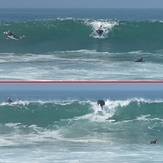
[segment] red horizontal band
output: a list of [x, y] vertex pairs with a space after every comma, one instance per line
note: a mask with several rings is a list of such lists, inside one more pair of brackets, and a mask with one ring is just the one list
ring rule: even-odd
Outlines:
[[144, 81], [140, 80], [0, 80], [0, 84], [163, 84], [163, 80], [142, 80]]

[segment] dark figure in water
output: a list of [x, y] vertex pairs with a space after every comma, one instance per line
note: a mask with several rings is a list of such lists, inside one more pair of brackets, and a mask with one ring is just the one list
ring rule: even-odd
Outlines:
[[153, 141], [150, 141], [149, 144], [158, 144], [158, 140], [157, 139]]
[[97, 32], [99, 36], [102, 36], [103, 32], [102, 28], [101, 30], [102, 26], [102, 24], [99, 29], [95, 31]]
[[15, 35], [10, 31], [12, 30], [8, 30], [8, 33], [7, 31], [6, 35], [11, 36], [16, 39], [22, 39], [26, 36], [23, 35], [19, 36]]
[[103, 106], [105, 105], [105, 102], [102, 100], [98, 100], [97, 102], [98, 106], [99, 104], [103, 110]]
[[142, 57], [139, 59], [135, 60], [135, 62], [143, 62], [143, 58]]
[[10, 98], [9, 96], [6, 101], [6, 103], [12, 103], [13, 102]]
[[99, 29], [95, 31], [97, 32], [97, 33], [101, 35], [102, 35], [103, 31], [102, 29]]

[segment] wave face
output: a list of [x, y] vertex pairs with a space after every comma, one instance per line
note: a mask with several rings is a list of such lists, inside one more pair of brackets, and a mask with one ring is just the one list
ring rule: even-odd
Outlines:
[[[18, 22], [0, 23], [0, 34], [10, 29], [17, 35], [24, 35], [27, 37], [23, 40], [16, 41], [7, 39], [5, 35], [1, 35], [0, 39], [1, 47], [0, 53], [6, 52], [5, 53], [13, 52], [18, 53], [18, 52], [29, 53], [44, 53], [56, 51], [79, 50], [83, 49], [100, 51], [119, 52], [124, 52], [137, 51], [139, 50], [151, 52], [153, 51], [162, 50], [162, 46], [163, 38], [161, 37], [163, 33], [162, 25], [162, 21], [153, 21], [133, 22], [125, 21], [101, 20], [82, 20], [74, 19], [69, 18], [69, 19], [42, 20], [34, 21], [22, 22]], [[97, 37], [96, 31], [102, 23], [104, 33], [102, 37]]]
[[[162, 46], [163, 38], [162, 36], [163, 32], [162, 24], [163, 16], [163, 11], [158, 9], [141, 10], [137, 9], [133, 10], [129, 9], [49, 9], [5, 9], [7, 10], [0, 9], [0, 55], [1, 73], [0, 80], [84, 80], [162, 80], [163, 76], [162, 72], [163, 66], [163, 50]], [[25, 35], [25, 38], [21, 40], [14, 40], [10, 39], [3, 34], [4, 31], [8, 31], [9, 29], [16, 35]], [[98, 37], [96, 31], [101, 25], [104, 32], [102, 37]], [[145, 62], [141, 64], [132, 62], [140, 58], [141, 56]]]
[[104, 112], [103, 116], [97, 114], [96, 111], [98, 108], [96, 102], [90, 101], [78, 101], [46, 102], [39, 101], [35, 102], [27, 102], [19, 101], [12, 104], [8, 104], [2, 103], [0, 106], [0, 121], [1, 135], [6, 134], [20, 133], [27, 134], [45, 132], [45, 134], [48, 130], [57, 132], [63, 138], [86, 138], [99, 137], [95, 134], [101, 135], [102, 133], [104, 139], [109, 137], [111, 139], [116, 139], [116, 141], [134, 143], [136, 139], [140, 144], [155, 135], [159, 139], [163, 133], [162, 129], [163, 113], [162, 107], [163, 101], [159, 100], [154, 101], [142, 99], [133, 99], [123, 100], [107, 100], [104, 108]]
[[85, 106], [84, 106], [77, 101], [75, 101], [73, 102], [58, 103], [52, 102], [16, 102], [12, 104], [3, 104], [0, 106], [1, 114], [1, 118], [0, 123], [20, 123], [26, 125], [32, 125], [32, 124], [48, 127], [46, 126], [51, 125], [56, 121], [60, 121], [63, 119], [72, 119], [77, 116], [81, 116], [87, 113], [88, 113], [88, 108], [89, 104], [88, 104]]

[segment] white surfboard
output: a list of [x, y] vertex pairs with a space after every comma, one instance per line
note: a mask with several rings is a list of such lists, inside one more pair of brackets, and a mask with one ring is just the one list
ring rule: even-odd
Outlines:
[[96, 111], [96, 114], [101, 115], [103, 115], [103, 110], [100, 109]]
[[15, 40], [20, 40], [16, 38], [15, 37], [7, 35], [8, 38]]

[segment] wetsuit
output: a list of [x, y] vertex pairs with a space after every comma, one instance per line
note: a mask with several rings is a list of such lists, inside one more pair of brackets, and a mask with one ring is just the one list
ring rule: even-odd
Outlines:
[[106, 103], [102, 100], [98, 100], [97, 103], [99, 106], [99, 103], [102, 108], [105, 104]]

